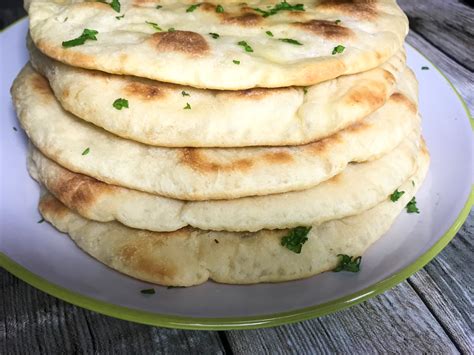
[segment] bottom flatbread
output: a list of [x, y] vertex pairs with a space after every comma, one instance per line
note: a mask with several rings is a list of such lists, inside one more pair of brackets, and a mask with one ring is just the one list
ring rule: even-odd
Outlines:
[[97, 222], [88, 220], [71, 211], [49, 193], [44, 195], [40, 203], [40, 210], [44, 218], [63, 232], [68, 233], [78, 246], [93, 257], [112, 268], [133, 277], [158, 284], [177, 286], [190, 286], [200, 284], [210, 279], [218, 282], [236, 284], [245, 284], [263, 282], [277, 282], [304, 278], [335, 268], [338, 262], [338, 254], [359, 256], [388, 230], [398, 215], [414, 195], [424, 179], [429, 165], [429, 155], [425, 154], [420, 159], [418, 171], [398, 189], [405, 192], [395, 203], [387, 199], [371, 209], [354, 216], [326, 222], [312, 228], [300, 254], [295, 253], [281, 245], [281, 238], [287, 234], [289, 230], [263, 230], [253, 233], [217, 232], [205, 231], [188, 227], [175, 232], [163, 233], [133, 229], [116, 222]]

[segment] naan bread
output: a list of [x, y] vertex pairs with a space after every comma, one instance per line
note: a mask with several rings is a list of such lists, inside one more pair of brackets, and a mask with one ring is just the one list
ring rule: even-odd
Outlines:
[[[381, 66], [369, 71], [343, 77], [306, 88], [252, 89], [244, 91], [226, 91], [204, 90], [152, 81], [130, 76], [122, 76], [72, 67], [48, 58], [29, 42], [31, 63], [38, 72], [46, 76], [57, 99], [66, 110], [119, 136], [151, 145], [174, 147], [227, 147], [269, 145], [292, 145], [308, 143], [330, 135], [362, 119], [382, 106], [394, 91], [397, 82], [405, 67], [405, 54], [403, 49]], [[129, 104], [128, 109], [117, 110], [112, 103], [119, 98], [126, 98]], [[192, 110], [183, 110], [188, 102]]]
[[222, 283], [245, 284], [263, 282], [275, 282], [305, 278], [334, 268], [337, 264], [337, 254], [359, 256], [388, 230], [395, 219], [415, 193], [425, 176], [429, 162], [426, 155], [420, 162], [420, 167], [417, 173], [399, 188], [405, 192], [396, 203], [388, 199], [373, 208], [358, 215], [331, 221], [313, 227], [308, 235], [308, 241], [303, 245], [301, 254], [297, 254], [281, 246], [281, 238], [288, 233], [284, 230], [265, 230], [255, 233], [212, 232], [189, 228], [185, 228], [176, 232], [162, 233], [132, 229], [115, 222], [104, 223], [87, 220], [68, 209], [51, 195], [44, 196], [40, 204], [40, 210], [45, 219], [70, 236], [79, 247], [98, 260], [112, 268], [139, 279], [164, 285], [189, 286], [200, 284], [210, 279]]
[[[169, 0], [160, 1], [122, 0], [119, 14], [108, 4], [97, 1], [57, 0], [30, 0], [25, 4], [29, 14], [31, 35], [37, 47], [48, 56], [73, 66], [104, 71], [115, 74], [126, 74], [201, 88], [234, 90], [261, 87], [308, 86], [344, 75], [369, 70], [385, 62], [401, 48], [408, 30], [407, 18], [394, 0], [306, 0], [290, 1], [290, 5], [304, 4], [304, 11], [280, 11], [273, 15], [266, 17], [254, 8], [268, 11], [282, 4], [277, 0], [249, 0], [244, 4], [239, 1], [212, 1], [203, 3]], [[84, 29], [97, 30], [96, 40], [88, 40], [82, 45], [66, 48], [61, 43], [79, 37]], [[336, 46], [345, 46], [344, 52], [332, 54]], [[215, 12], [218, 4], [223, 5], [224, 13]], [[187, 11], [192, 4], [199, 4], [193, 11]], [[215, 40], [210, 33], [219, 34]]]
[[27, 65], [14, 82], [12, 93], [21, 124], [35, 146], [45, 155], [71, 171], [82, 173], [108, 183], [184, 200], [227, 199], [248, 196], [285, 192], [310, 188], [341, 172], [349, 162], [359, 162], [377, 158], [395, 148], [411, 132], [419, 127], [416, 102], [416, 79], [411, 75], [407, 76], [402, 91], [394, 93], [383, 107], [363, 120], [325, 139], [306, 145], [290, 147], [218, 148], [166, 148], [152, 147], [117, 137], [64, 111], [54, 97], [46, 80]]
[[426, 159], [427, 154], [424, 145], [419, 149], [419, 137], [415, 136], [405, 140], [402, 144], [391, 152], [376, 160], [357, 164], [351, 164], [340, 174], [308, 190], [271, 195], [230, 200], [187, 202], [154, 195], [104, 183], [87, 176], [70, 172], [47, 158], [35, 148], [31, 149], [28, 165], [30, 174], [67, 207], [85, 218], [101, 222], [118, 221], [130, 227], [155, 231], [173, 231], [189, 225], [204, 230], [245, 231], [257, 231], [263, 229], [278, 229], [291, 228], [303, 225], [317, 225], [330, 220], [357, 214], [374, 206], [384, 200], [415, 172], [421, 159]]

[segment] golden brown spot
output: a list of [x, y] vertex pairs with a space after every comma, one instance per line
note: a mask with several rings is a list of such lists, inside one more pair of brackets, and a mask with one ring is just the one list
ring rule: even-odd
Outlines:
[[324, 151], [329, 150], [330, 150], [332, 146], [333, 146], [341, 141], [340, 133], [336, 133], [331, 136], [317, 141], [312, 143], [307, 144], [303, 146], [303, 149], [308, 151], [312, 154], [318, 155], [323, 153]]
[[232, 16], [225, 13], [224, 12], [223, 20], [222, 22], [226, 24], [236, 25], [240, 26], [249, 27], [260, 25], [264, 18], [260, 15], [253, 13], [245, 13], [241, 15], [236, 16]]
[[63, 99], [68, 98], [70, 94], [70, 91], [68, 87], [66, 88], [62, 91], [61, 95]]
[[387, 96], [387, 89], [385, 85], [381, 83], [375, 82], [371, 82], [366, 86], [355, 89], [350, 91], [348, 95], [346, 96], [344, 101], [349, 105], [363, 104], [368, 106], [373, 109], [377, 108], [383, 105]]
[[45, 195], [41, 200], [39, 204], [39, 209], [41, 213], [47, 220], [52, 219], [59, 218], [63, 217], [68, 214], [68, 209], [58, 200], [54, 196], [50, 195]]
[[291, 88], [277, 88], [273, 89], [259, 88], [253, 88], [253, 89], [217, 92], [217, 95], [223, 95], [230, 98], [231, 97], [241, 99], [247, 99], [256, 100], [261, 99], [272, 96], [276, 94], [280, 94], [295, 89]]
[[293, 161], [293, 158], [291, 154], [286, 151], [277, 151], [275, 152], [270, 152], [266, 153], [263, 155], [263, 159], [273, 164], [275, 163], [278, 164], [288, 163]]
[[415, 114], [418, 112], [417, 105], [414, 103], [404, 95], [400, 93], [395, 93], [391, 95], [390, 100], [391, 100], [400, 104], [402, 104], [408, 108], [411, 112]]
[[151, 36], [151, 42], [159, 52], [180, 52], [192, 56], [201, 56], [207, 53], [210, 48], [205, 38], [201, 35], [197, 33], [189, 31], [174, 31], [172, 32], [162, 32], [156, 33]]
[[209, 161], [203, 152], [202, 154], [202, 150], [197, 148], [185, 148], [180, 150], [181, 154], [180, 160], [184, 165], [188, 166], [194, 170], [196, 170], [207, 173], [212, 172], [235, 171], [246, 171], [254, 165], [254, 161], [250, 159], [240, 159], [226, 163], [220, 163]]
[[355, 17], [361, 19], [374, 19], [377, 15], [377, 0], [323, 0], [316, 8], [317, 11], [323, 11], [327, 10], [332, 12], [345, 14], [346, 15]]
[[351, 125], [344, 130], [347, 132], [353, 132], [355, 133], [367, 130], [371, 125], [368, 123], [364, 121], [359, 121], [361, 122], [357, 122]]
[[312, 21], [295, 23], [292, 25], [316, 35], [326, 39], [335, 40], [347, 40], [354, 36], [353, 31], [348, 28], [341, 25], [336, 25], [333, 21], [317, 20], [310, 20]]
[[95, 1], [84, 1], [86, 2], [76, 3], [71, 5], [71, 8], [75, 10], [76, 11], [80, 11], [83, 9], [88, 9], [109, 10], [113, 10], [110, 5], [107, 4], [103, 2]]
[[326, 179], [326, 183], [335, 184], [339, 184], [341, 180], [342, 179], [341, 174], [338, 174], [336, 175], [331, 178], [327, 180]]
[[52, 93], [48, 82], [44, 77], [36, 73], [33, 74], [31, 79], [32, 81], [32, 86], [34, 87], [35, 91], [39, 92], [42, 95], [51, 98]]
[[95, 59], [93, 56], [85, 54], [72, 48], [63, 48], [56, 43], [52, 44], [48, 42], [40, 40], [36, 44], [37, 48], [42, 52], [48, 56], [59, 61], [79, 67], [92, 69], [95, 65]]
[[158, 84], [154, 85], [147, 84], [136, 81], [134, 81], [127, 84], [123, 89], [128, 96], [136, 97], [147, 100], [158, 98], [162, 98], [166, 96], [166, 90]]

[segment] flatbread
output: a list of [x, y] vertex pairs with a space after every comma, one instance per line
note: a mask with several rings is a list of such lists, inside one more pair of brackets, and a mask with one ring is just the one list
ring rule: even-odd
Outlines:
[[[348, 74], [361, 72], [374, 68], [387, 60], [401, 48], [408, 30], [408, 19], [394, 0], [311, 0], [291, 1], [290, 5], [303, 4], [305, 11], [281, 11], [267, 17], [256, 10], [271, 11], [280, 1], [249, 0], [244, 4], [239, 1], [197, 3], [193, 1], [166, 1], [121, 0], [120, 14], [108, 4], [97, 1], [88, 2], [73, 0], [32, 0], [25, 3], [29, 14], [31, 35], [37, 47], [48, 56], [73, 66], [104, 71], [115, 74], [126, 74], [201, 88], [237, 90], [258, 87], [307, 86]], [[76, 38], [82, 34], [84, 29], [97, 30], [96, 40], [88, 40], [82, 45], [64, 49], [62, 42]], [[332, 54], [336, 46], [344, 46], [342, 53]], [[224, 13], [215, 12], [218, 4], [223, 5]], [[192, 4], [199, 4], [193, 11], [187, 11]], [[208, 33], [215, 33], [220, 36], [216, 40]], [[247, 49], [238, 43], [243, 41], [248, 45]]]
[[403, 93], [394, 93], [382, 108], [358, 123], [325, 139], [306, 145], [290, 147], [216, 148], [163, 148], [148, 146], [115, 136], [64, 111], [54, 97], [46, 80], [27, 65], [14, 82], [12, 93], [15, 106], [22, 126], [35, 146], [45, 155], [69, 170], [87, 175], [108, 183], [184, 200], [226, 199], [256, 195], [266, 195], [310, 188], [341, 172], [350, 161], [360, 162], [374, 159], [394, 149], [411, 132], [419, 128], [419, 120], [415, 98], [410, 99], [405, 95], [416, 96], [416, 79], [410, 75], [404, 83]]
[[187, 286], [200, 284], [210, 279], [222, 283], [245, 284], [263, 282], [275, 282], [305, 278], [334, 268], [337, 264], [337, 254], [360, 256], [389, 229], [395, 219], [415, 193], [425, 176], [429, 163], [429, 159], [420, 159], [421, 164], [417, 173], [399, 188], [405, 192], [396, 203], [388, 199], [373, 208], [358, 215], [328, 222], [312, 228], [308, 235], [308, 241], [303, 245], [301, 254], [297, 254], [281, 246], [281, 240], [288, 232], [284, 230], [269, 231], [265, 230], [255, 233], [211, 232], [188, 228], [169, 233], [150, 232], [128, 228], [116, 222], [103, 223], [90, 221], [74, 213], [49, 194], [43, 197], [40, 204], [40, 210], [43, 217], [61, 231], [69, 234], [78, 246], [93, 257], [112, 268], [128, 275], [147, 281], [164, 285]]
[[[129, 76], [114, 75], [72, 67], [51, 59], [44, 55], [29, 41], [31, 63], [49, 82], [57, 99], [66, 110], [116, 135], [151, 145], [171, 147], [228, 147], [270, 145], [292, 145], [308, 143], [330, 135], [362, 119], [382, 106], [394, 91], [398, 80], [405, 68], [405, 50], [400, 51], [381, 66], [365, 72], [342, 77], [306, 88], [296, 87], [273, 89], [256, 89], [233, 91], [202, 90]], [[114, 109], [113, 102], [119, 98], [127, 99], [129, 108], [120, 110]], [[189, 102], [191, 110], [183, 109]]]
[[406, 138], [402, 144], [391, 152], [374, 161], [349, 165], [342, 173], [308, 190], [271, 195], [230, 200], [187, 202], [154, 195], [104, 183], [84, 175], [73, 173], [63, 168], [46, 157], [33, 147], [30, 153], [28, 165], [30, 174], [67, 207], [85, 218], [101, 222], [118, 221], [130, 227], [155, 231], [174, 231], [189, 225], [203, 230], [246, 231], [257, 231], [263, 229], [277, 229], [292, 228], [302, 225], [317, 225], [329, 220], [337, 219], [356, 214], [373, 207], [385, 199], [413, 174], [418, 167], [418, 161], [427, 155], [424, 144], [419, 150], [419, 137]]

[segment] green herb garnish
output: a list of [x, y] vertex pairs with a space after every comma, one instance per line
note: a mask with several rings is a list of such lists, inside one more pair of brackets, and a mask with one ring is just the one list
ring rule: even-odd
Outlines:
[[111, 8], [117, 12], [120, 13], [121, 8], [121, 4], [120, 4], [119, 0], [112, 0], [112, 2], [110, 4]]
[[241, 62], [237, 60], [233, 60], [233, 63], [237, 65], [241, 64], [239, 63]]
[[416, 205], [416, 199], [414, 196], [406, 206], [407, 213], [418, 213], [420, 212], [417, 206]]
[[198, 7], [202, 5], [200, 4], [196, 4], [189, 6], [186, 10], [186, 12], [192, 12], [198, 8]]
[[210, 36], [214, 39], [216, 39], [220, 37], [219, 34], [215, 33], [209, 33]]
[[169, 27], [168, 32], [175, 32], [176, 31], [175, 28], [170, 28]]
[[156, 9], [160, 9], [164, 6], [158, 5], [154, 8]]
[[84, 44], [86, 40], [97, 40], [96, 36], [98, 33], [98, 31], [89, 29], [84, 29], [81, 35], [78, 37], [74, 39], [62, 42], [62, 46], [67, 48], [82, 45]]
[[120, 16], [118, 16], [114, 17], [118, 20], [122, 19], [123, 17], [124, 19], [125, 14], [124, 14]]
[[336, 272], [345, 271], [354, 272], [358, 272], [360, 271], [360, 267], [362, 256], [354, 257], [343, 254], [336, 255], [340, 258], [339, 263], [332, 271]]
[[39, 224], [40, 224], [44, 222], [45, 221], [44, 218], [42, 218], [38, 221], [36, 222]]
[[282, 38], [278, 40], [280, 41], [296, 45], [303, 45], [303, 44], [296, 40], [288, 38]]
[[421, 70], [429, 70], [429, 67], [427, 66], [423, 66], [422, 65]]
[[151, 26], [151, 27], [157, 31], [163, 31], [158, 25], [158, 24], [152, 22], [146, 21], [147, 24]]
[[151, 288], [149, 289], [143, 289], [139, 291], [143, 294], [145, 294], [150, 295], [155, 294], [155, 289]]
[[83, 151], [81, 155], [84, 155], [82, 156], [89, 154], [90, 150], [89, 146], [88, 148], [87, 148]]
[[186, 96], [190, 96], [190, 94], [184, 91], [181, 92], [181, 93], [183, 97]]
[[273, 33], [270, 31], [266, 31], [265, 33], [270, 37], [274, 37]]
[[334, 48], [332, 52], [332, 55], [334, 55], [338, 53], [343, 53], [343, 52], [345, 49], [345, 47], [341, 45], [339, 45], [335, 47]]
[[341, 19], [340, 21], [339, 19], [335, 21], [336, 26], [337, 25], [341, 23]]
[[305, 227], [302, 226], [291, 229], [288, 234], [281, 239], [281, 245], [298, 254], [301, 253], [302, 245], [308, 240], [307, 236], [312, 227]]
[[398, 189], [394, 191], [390, 196], [390, 200], [393, 202], [394, 202], [398, 201], [401, 196], [406, 192], [404, 191], [399, 191]]
[[216, 8], [216, 13], [224, 13], [224, 9], [221, 5], [217, 5]]
[[129, 108], [128, 100], [121, 98], [117, 98], [113, 103], [113, 107], [117, 109], [117, 110], [121, 110], [123, 108]]
[[186, 105], [183, 109], [187, 110], [185, 109], [191, 109], [191, 105], [188, 103], [186, 103]]
[[253, 50], [251, 46], [245, 41], [241, 41], [237, 43], [238, 45], [243, 47], [246, 52], [253, 52]]
[[304, 96], [305, 95], [306, 95], [308, 91], [309, 90], [305, 87], [303, 87]]
[[270, 8], [266, 11], [258, 8], [254, 8], [252, 9], [260, 13], [264, 17], [266, 17], [271, 16], [276, 14], [280, 11], [305, 11], [304, 6], [305, 5], [301, 4], [292, 5], [285, 1], [282, 1], [282, 2], [276, 5], [272, 8]]

